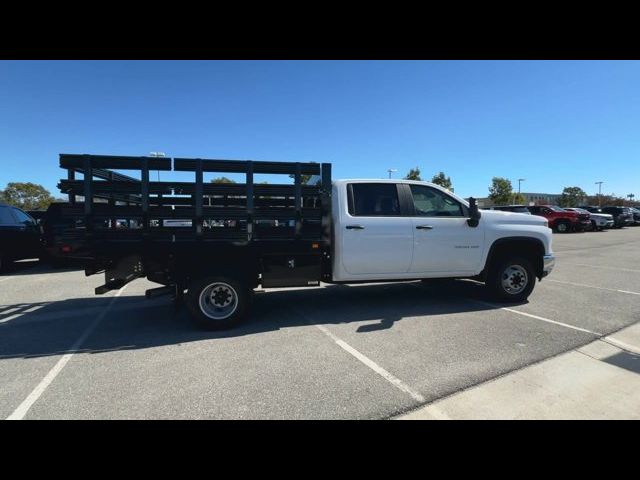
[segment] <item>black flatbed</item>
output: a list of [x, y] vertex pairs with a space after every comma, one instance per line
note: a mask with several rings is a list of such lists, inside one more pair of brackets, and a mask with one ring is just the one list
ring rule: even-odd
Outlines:
[[[105, 272], [105, 285], [95, 290], [102, 293], [143, 275], [162, 285], [178, 285], [179, 290], [205, 269], [234, 270], [249, 279], [250, 283], [277, 286], [309, 285], [330, 278], [331, 214], [331, 163], [257, 161], [60, 154], [60, 167], [68, 172], [58, 185], [61, 192], [69, 196], [69, 202], [52, 205], [46, 215], [47, 244], [50, 255], [82, 261], [87, 275]], [[193, 181], [152, 181], [149, 173], [153, 171], [193, 172]], [[204, 172], [245, 174], [245, 183], [213, 183], [204, 181]], [[285, 175], [293, 183], [263, 184], [253, 182], [256, 173]], [[116, 170], [134, 171], [133, 177]]]

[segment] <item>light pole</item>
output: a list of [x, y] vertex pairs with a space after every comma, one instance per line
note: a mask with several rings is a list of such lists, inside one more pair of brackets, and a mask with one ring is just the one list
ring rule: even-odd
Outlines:
[[[525, 179], [522, 178], [518, 179], [518, 196], [520, 196], [521, 190], [521, 182], [527, 180]], [[515, 201], [514, 202], [515, 204]]]
[[599, 181], [600, 182], [596, 182], [594, 183], [599, 185], [598, 201], [598, 205], [600, 208], [601, 204], [601, 185], [605, 182]]
[[[154, 157], [165, 157], [165, 153], [163, 152], [151, 152], [150, 151], [149, 156]], [[159, 169], [157, 172], [158, 177], [158, 181], [160, 181]]]
[[397, 169], [388, 169], [388, 173], [389, 177], [388, 176], [389, 180], [391, 178], [391, 174], [394, 172], [397, 172]]

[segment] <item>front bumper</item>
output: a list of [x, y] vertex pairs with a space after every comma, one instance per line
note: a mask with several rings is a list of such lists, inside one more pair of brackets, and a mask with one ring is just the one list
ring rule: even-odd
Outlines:
[[553, 269], [555, 265], [555, 257], [553, 254], [543, 255], [543, 262], [542, 277], [546, 277]]

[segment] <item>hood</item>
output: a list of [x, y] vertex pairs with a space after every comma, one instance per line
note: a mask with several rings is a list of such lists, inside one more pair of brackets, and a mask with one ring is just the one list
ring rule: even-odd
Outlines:
[[493, 210], [481, 210], [482, 217], [481, 217], [480, 222], [485, 221], [490, 221], [498, 223], [507, 224], [531, 225], [544, 226], [547, 224], [547, 220], [543, 217], [535, 215], [505, 211]]
[[599, 213], [590, 213], [591, 218], [592, 217], [599, 218], [603, 218], [609, 220], [609, 219], [613, 219], [613, 217], [611, 214]]

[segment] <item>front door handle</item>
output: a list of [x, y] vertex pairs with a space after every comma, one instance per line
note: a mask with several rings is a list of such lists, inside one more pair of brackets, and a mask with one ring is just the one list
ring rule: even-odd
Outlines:
[[347, 224], [346, 229], [364, 229], [365, 227], [361, 225], [348, 225]]
[[423, 230], [429, 230], [433, 229], [433, 226], [429, 225], [420, 225], [416, 226], [416, 229]]

